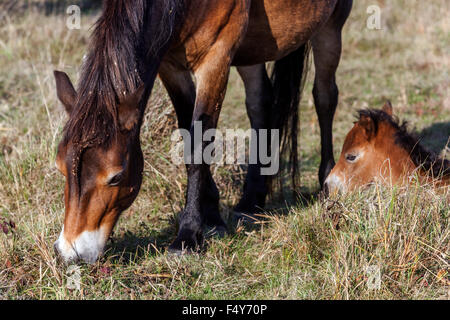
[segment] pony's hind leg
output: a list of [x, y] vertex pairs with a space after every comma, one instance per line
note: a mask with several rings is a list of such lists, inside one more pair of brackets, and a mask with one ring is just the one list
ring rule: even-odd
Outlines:
[[[237, 69], [244, 83], [246, 95], [246, 107], [252, 129], [256, 131], [257, 142], [260, 138], [260, 129], [269, 129], [270, 123], [270, 111], [273, 101], [273, 89], [264, 64], [245, 67], [238, 67]], [[250, 163], [244, 184], [243, 195], [240, 201], [234, 209], [237, 215], [243, 214], [252, 214], [262, 210], [264, 208], [267, 191], [267, 177], [261, 174], [261, 165], [258, 148], [259, 144], [257, 149], [252, 148], [249, 152], [257, 152], [256, 157], [249, 157], [256, 159], [258, 163]]]
[[313, 93], [317, 115], [318, 115], [321, 137], [321, 162], [319, 170], [319, 179], [321, 187], [323, 187], [323, 183], [335, 164], [333, 153], [332, 132], [332, 125], [334, 116], [338, 102], [338, 88], [336, 84], [336, 71], [338, 67], [341, 55], [342, 44], [341, 35], [341, 31], [351, 9], [352, 1], [342, 0], [338, 4], [333, 15], [327, 23], [312, 40], [315, 68], [316, 72]]

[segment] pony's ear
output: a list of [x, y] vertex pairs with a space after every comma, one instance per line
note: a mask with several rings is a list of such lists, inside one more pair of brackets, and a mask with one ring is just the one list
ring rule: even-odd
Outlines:
[[385, 104], [382, 109], [382, 111], [383, 111], [389, 115], [390, 116], [394, 115], [393, 114], [393, 107], [391, 101], [387, 100]]
[[370, 116], [362, 115], [361, 116], [359, 122], [358, 122], [365, 132], [368, 141], [369, 140], [370, 141], [375, 134], [376, 132], [375, 133], [376, 130], [374, 121]]
[[56, 85], [57, 93], [58, 98], [64, 106], [69, 116], [73, 110], [75, 104], [76, 96], [76, 92], [67, 74], [63, 72], [58, 71], [54, 70], [54, 76], [56, 81]]
[[139, 108], [139, 104], [142, 98], [146, 88], [143, 83], [135, 92], [127, 96], [121, 100], [119, 106], [118, 110], [118, 114], [120, 125], [122, 130], [129, 130], [133, 129], [139, 120], [139, 116], [140, 112]]

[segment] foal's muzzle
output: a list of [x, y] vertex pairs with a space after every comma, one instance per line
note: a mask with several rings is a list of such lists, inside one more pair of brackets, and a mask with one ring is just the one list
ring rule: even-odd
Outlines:
[[341, 178], [334, 174], [330, 174], [325, 181], [324, 184], [323, 190], [326, 197], [340, 192], [345, 191], [345, 186]]

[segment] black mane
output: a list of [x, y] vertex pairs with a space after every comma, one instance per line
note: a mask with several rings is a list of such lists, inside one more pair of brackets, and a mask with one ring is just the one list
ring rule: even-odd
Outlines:
[[[95, 146], [108, 147], [120, 130], [118, 120], [118, 103], [126, 96], [135, 92], [142, 83], [146, 83], [148, 89], [151, 85], [148, 81], [148, 74], [152, 73], [156, 74], [162, 50], [169, 42], [172, 36], [175, 24], [183, 2], [179, 0], [104, 0], [103, 5], [103, 11], [95, 26], [89, 46], [89, 52], [84, 60], [78, 87], [75, 105], [68, 121], [64, 129], [64, 140], [66, 144], [72, 142], [73, 148], [71, 174], [77, 179], [79, 188], [79, 173], [82, 155], [87, 148]], [[137, 128], [134, 133], [138, 132]]]
[[[167, 44], [172, 35], [175, 22], [175, 17], [181, 1], [173, 0], [105, 0], [103, 4], [103, 12], [96, 24], [91, 39], [88, 53], [83, 64], [77, 92], [77, 100], [72, 114], [65, 128], [64, 138], [66, 142], [70, 141], [84, 148], [93, 145], [108, 144], [118, 132], [118, 103], [123, 97], [136, 91], [139, 86], [145, 81], [149, 58]], [[153, 10], [161, 14], [152, 16]], [[148, 29], [152, 29], [152, 33], [149, 37]]]
[[450, 177], [450, 161], [445, 159], [441, 159], [434, 153], [423, 147], [420, 143], [420, 139], [407, 131], [407, 122], [399, 123], [399, 121], [396, 117], [392, 116], [381, 110], [369, 109], [359, 110], [359, 116], [368, 117], [372, 119], [375, 125], [375, 130], [377, 131], [380, 123], [384, 122], [387, 123], [396, 129], [395, 143], [405, 149], [409, 154], [415, 166], [420, 168], [424, 171], [436, 178], [439, 177]]

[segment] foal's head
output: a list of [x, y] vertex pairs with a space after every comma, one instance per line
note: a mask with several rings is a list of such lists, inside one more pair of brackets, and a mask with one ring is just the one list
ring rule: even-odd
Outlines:
[[[139, 140], [140, 112], [138, 106], [144, 91], [143, 87], [117, 101], [114, 109], [116, 114], [107, 111], [106, 100], [101, 98], [102, 92], [77, 93], [65, 73], [55, 72], [58, 99], [63, 103], [70, 117], [65, 129], [64, 137], [59, 145], [56, 160], [56, 166], [65, 177], [65, 214], [64, 225], [59, 238], [55, 243], [55, 249], [65, 262], [74, 262], [80, 259], [92, 263], [99, 257], [121, 212], [130, 206], [138, 194], [142, 180], [143, 158]], [[99, 105], [95, 108], [91, 107], [87, 108], [86, 104]], [[84, 109], [82, 112], [76, 108]]]
[[420, 153], [415, 160], [419, 161], [423, 154], [431, 155], [423, 150], [411, 136], [407, 134], [405, 125], [399, 126], [397, 121], [392, 116], [392, 105], [388, 101], [381, 110], [360, 110], [359, 119], [346, 137], [340, 158], [338, 162], [326, 180], [325, 187], [329, 192], [342, 191], [349, 191], [368, 184], [379, 178], [393, 184], [402, 183], [404, 178], [411, 174], [415, 168], [421, 164], [414, 161], [411, 157], [411, 153]]

